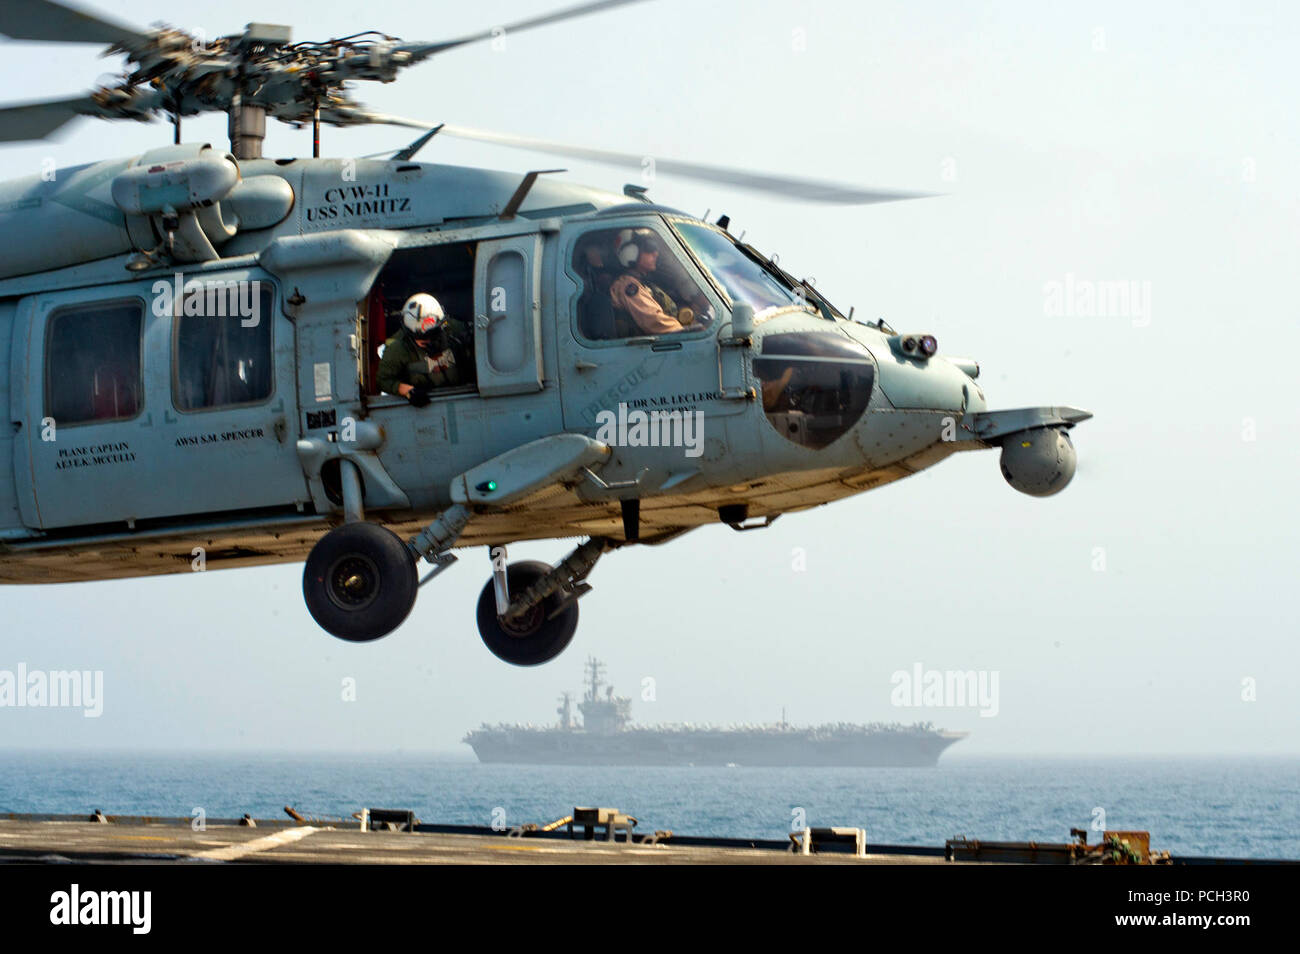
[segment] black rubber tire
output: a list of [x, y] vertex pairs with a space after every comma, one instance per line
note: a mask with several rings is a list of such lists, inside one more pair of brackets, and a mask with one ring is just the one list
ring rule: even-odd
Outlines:
[[[338, 526], [320, 539], [310, 552], [304, 568], [303, 591], [308, 610], [319, 625], [334, 636], [352, 642], [366, 642], [379, 639], [398, 627], [408, 616], [414, 604], [418, 588], [418, 577], [414, 555], [401, 538], [385, 528], [373, 523], [360, 522]], [[360, 580], [351, 591], [344, 586], [344, 579]]]
[[[481, 637], [489, 650], [505, 662], [519, 666], [533, 666], [545, 663], [559, 655], [571, 643], [578, 621], [578, 604], [572, 600], [557, 615], [551, 616], [560, 600], [559, 594], [553, 594], [515, 625], [506, 627], [497, 615], [493, 582], [490, 578], [480, 596], [477, 609], [477, 622]], [[506, 571], [509, 590], [513, 596], [533, 584], [553, 568], [548, 564], [534, 561], [521, 561], [509, 565]]]

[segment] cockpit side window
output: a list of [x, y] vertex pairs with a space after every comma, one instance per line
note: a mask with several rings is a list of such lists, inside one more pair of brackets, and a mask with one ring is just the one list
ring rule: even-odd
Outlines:
[[667, 247], [666, 241], [658, 232], [647, 227], [600, 229], [585, 234], [575, 243], [570, 265], [573, 274], [579, 279], [582, 288], [577, 301], [577, 327], [583, 338], [597, 340], [685, 333], [708, 329], [713, 319], [713, 309], [701, 288]]
[[129, 419], [138, 415], [142, 404], [142, 380], [141, 357], [144, 305], [138, 298], [64, 308], [55, 312], [49, 320], [46, 342], [45, 379], [45, 415], [61, 426]]

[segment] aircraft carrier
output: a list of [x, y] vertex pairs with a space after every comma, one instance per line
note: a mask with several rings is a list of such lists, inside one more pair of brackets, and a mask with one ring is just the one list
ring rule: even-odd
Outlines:
[[613, 687], [602, 682], [602, 665], [593, 658], [586, 663], [586, 690], [578, 707], [582, 721], [575, 719], [571, 695], [565, 692], [556, 711], [560, 722], [551, 726], [507, 725], [483, 726], [470, 732], [463, 741], [471, 746], [480, 762], [516, 764], [789, 767], [934, 767], [941, 753], [968, 733], [937, 730], [928, 723], [911, 725], [838, 723], [796, 728], [785, 722], [756, 727], [699, 727], [690, 725], [632, 726], [629, 698], [614, 695]]

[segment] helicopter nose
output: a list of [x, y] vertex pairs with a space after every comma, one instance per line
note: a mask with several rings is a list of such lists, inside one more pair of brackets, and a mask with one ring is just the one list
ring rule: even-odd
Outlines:
[[968, 413], [986, 409], [985, 399], [973, 376], [974, 364], [970, 363], [969, 370], [933, 354], [916, 358], [895, 352], [888, 337], [877, 335], [877, 340], [868, 345], [878, 365], [877, 387], [881, 400], [873, 403], [874, 413], [867, 414], [855, 432], [855, 441], [869, 470], [905, 462], [910, 472], [927, 467], [951, 453], [953, 441], [959, 440], [961, 422]]
[[970, 394], [969, 381], [960, 371], [941, 359], [928, 361], [919, 365], [905, 359], [899, 360], [881, 359], [880, 387], [895, 409], [964, 412]]
[[889, 337], [876, 333], [864, 342], [878, 362], [880, 389], [893, 407], [900, 410], [925, 410], [960, 414], [987, 409], [982, 390], [975, 380], [978, 370], [976, 363], [965, 359], [948, 359], [936, 353], [937, 345], [932, 337], [927, 342], [929, 353], [915, 344], [925, 336], [896, 335]]

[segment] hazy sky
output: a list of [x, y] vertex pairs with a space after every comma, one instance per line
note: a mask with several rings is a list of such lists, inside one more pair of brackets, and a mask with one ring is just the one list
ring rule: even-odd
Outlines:
[[[374, 645], [346, 645], [318, 629], [301, 603], [301, 565], [104, 583], [0, 589], [0, 668], [104, 670], [104, 713], [0, 708], [0, 745], [30, 747], [464, 750], [458, 739], [481, 721], [550, 721], [560, 691], [578, 688], [585, 656], [600, 656], [640, 721], [775, 721], [784, 706], [791, 722], [924, 720], [973, 733], [949, 757], [990, 753], [1298, 753], [1300, 651], [1297, 647], [1297, 399], [1300, 128], [1294, 123], [1300, 14], [1291, 4], [1126, 4], [768, 2], [659, 0], [621, 10], [442, 55], [391, 85], [367, 84], [357, 97], [382, 111], [601, 147], [947, 195], [871, 208], [814, 207], [658, 177], [651, 197], [696, 214], [728, 212], [733, 228], [859, 314], [937, 335], [942, 352], [977, 357], [991, 407], [1074, 404], [1097, 415], [1074, 430], [1080, 472], [1065, 493], [1043, 501], [1019, 495], [1001, 480], [996, 452], [968, 453], [903, 482], [745, 534], [708, 526], [669, 546], [609, 554], [593, 573], [577, 637], [563, 656], [536, 670], [502, 664], [479, 641], [472, 612], [490, 565], [478, 549], [428, 587], [404, 627]], [[123, 20], [234, 33], [249, 19], [293, 24], [297, 40], [376, 29], [414, 40], [447, 38], [546, 10], [546, 0], [490, 0], [476, 5], [265, 1], [241, 5], [128, 0], [111, 8]], [[2, 177], [142, 151], [170, 141], [167, 126], [81, 122], [57, 143], [0, 147]], [[8, 44], [0, 71], [12, 99], [72, 95], [115, 66], [91, 48]], [[890, 675], [914, 667], [999, 672], [999, 712], [892, 707]], [[1150, 313], [1129, 318], [1050, 315], [1050, 283], [1122, 281], [1150, 291]], [[435, 138], [421, 160], [522, 170], [555, 166], [554, 158]], [[409, 131], [325, 129], [326, 155], [359, 155], [404, 144]], [[637, 175], [571, 161], [570, 178], [615, 190]], [[267, 155], [309, 155], [309, 132], [273, 126]], [[225, 142], [224, 116], [186, 122], [187, 141]], [[511, 558], [560, 559], [567, 542], [512, 547]], [[356, 679], [358, 701], [341, 701], [343, 679]], [[654, 679], [655, 702], [639, 699], [644, 678]], [[1244, 679], [1255, 679], [1256, 702], [1242, 701]]]

